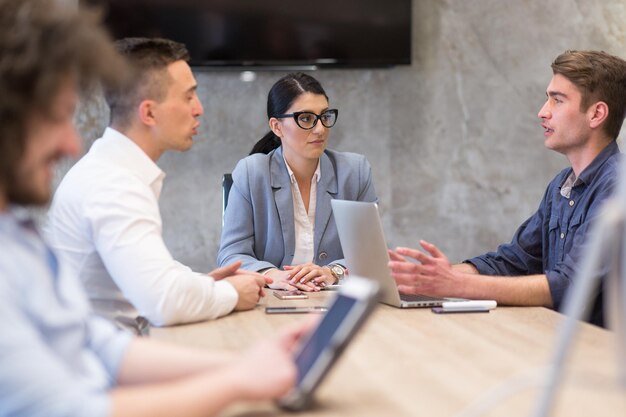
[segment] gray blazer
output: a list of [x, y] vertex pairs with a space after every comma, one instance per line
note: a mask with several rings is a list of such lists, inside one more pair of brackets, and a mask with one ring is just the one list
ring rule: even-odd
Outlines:
[[[258, 271], [264, 268], [289, 266], [293, 260], [295, 249], [295, 233], [293, 207], [290, 179], [282, 154], [282, 146], [267, 154], [254, 154], [239, 161], [232, 174], [233, 184], [228, 199], [217, 262], [221, 266], [240, 260], [243, 269]], [[344, 265], [343, 255], [330, 203], [332, 199], [352, 200], [373, 202], [377, 201], [372, 179], [370, 163], [360, 154], [333, 151], [327, 149], [321, 157], [320, 166], [321, 175], [317, 187], [316, 211], [314, 237], [314, 264], [323, 265], [334, 262]]]

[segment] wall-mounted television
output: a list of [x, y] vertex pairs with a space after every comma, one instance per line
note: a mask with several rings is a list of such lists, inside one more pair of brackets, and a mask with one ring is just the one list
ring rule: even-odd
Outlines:
[[155, 36], [168, 38], [184, 43], [191, 52], [191, 66], [202, 67], [310, 66], [323, 67], [384, 67], [411, 63], [411, 0], [316, 0], [308, 2], [289, 0], [84, 0], [85, 3], [100, 5], [104, 10], [105, 22], [115, 38], [131, 36]]

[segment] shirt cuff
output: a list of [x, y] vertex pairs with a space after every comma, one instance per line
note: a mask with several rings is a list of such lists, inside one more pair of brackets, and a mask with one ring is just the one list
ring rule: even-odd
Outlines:
[[565, 295], [570, 286], [570, 280], [562, 275], [555, 271], [546, 271], [546, 274], [553, 304], [553, 307], [556, 311], [560, 311], [562, 302]]
[[115, 380], [119, 374], [121, 364], [133, 339], [133, 334], [116, 329], [110, 322], [93, 314], [90, 318], [90, 338], [89, 342], [91, 347], [97, 354], [110, 376], [111, 380]]
[[106, 353], [108, 357], [112, 359], [107, 367], [110, 374], [116, 378], [119, 374], [122, 362], [126, 355], [129, 347], [134, 337], [130, 332], [119, 331], [116, 335], [106, 347], [107, 352]]
[[225, 280], [218, 280], [220, 281], [215, 281], [213, 290], [214, 292], [214, 300], [219, 300], [218, 318], [227, 314], [233, 311], [238, 301], [239, 296], [234, 286]]
[[466, 263], [471, 265], [475, 267], [479, 274], [484, 275], [494, 275], [494, 271], [492, 267], [480, 257], [476, 257], [464, 260], [462, 263]]
[[[65, 409], [60, 411], [59, 415], [62, 413], [67, 416], [81, 416], [104, 417], [109, 417], [112, 413], [112, 398], [105, 390], [97, 394], [88, 395], [77, 400], [71, 410], [77, 414], [65, 414]], [[46, 415], [55, 415], [53, 408], [49, 407], [46, 412]]]

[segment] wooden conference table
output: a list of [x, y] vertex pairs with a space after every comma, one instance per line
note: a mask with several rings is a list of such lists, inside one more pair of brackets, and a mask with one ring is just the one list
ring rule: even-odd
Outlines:
[[[494, 389], [518, 386], [523, 388], [494, 407], [484, 416], [530, 416], [539, 390], [531, 381], [538, 381], [551, 355], [557, 328], [564, 317], [548, 309], [500, 307], [489, 313], [436, 315], [428, 309], [398, 309], [381, 304], [316, 392], [317, 404], [314, 409], [298, 414], [304, 416], [401, 417], [405, 416], [456, 417], [476, 400], [488, 398]], [[615, 338], [612, 332], [583, 323], [571, 354], [565, 379], [558, 394], [554, 416], [626, 417], [626, 388], [618, 384]], [[152, 329], [152, 338], [205, 349], [242, 349], [273, 333], [281, 327], [310, 316], [305, 314], [266, 315], [264, 306], [323, 305], [331, 298], [332, 292], [312, 294], [308, 300], [282, 301], [272, 296], [270, 292], [253, 311], [235, 313], [218, 320], [189, 325]], [[270, 402], [251, 404], [239, 404], [227, 409], [224, 415], [246, 417], [294, 416], [277, 408]]]

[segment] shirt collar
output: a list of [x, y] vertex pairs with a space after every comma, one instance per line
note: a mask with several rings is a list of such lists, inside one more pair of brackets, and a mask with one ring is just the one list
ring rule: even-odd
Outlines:
[[31, 213], [28, 208], [18, 205], [10, 205], [6, 213], [16, 221], [21, 224], [30, 223], [32, 222], [32, 217]]
[[4, 212], [0, 212], [0, 228], [4, 234], [5, 233], [15, 235], [22, 235], [26, 229], [39, 237], [39, 234], [33, 216], [32, 210], [26, 207], [18, 205], [9, 205], [8, 209]]
[[98, 146], [104, 150], [115, 162], [127, 167], [131, 167], [141, 181], [148, 185], [159, 195], [160, 193], [165, 174], [151, 158], [134, 142], [129, 138], [115, 129], [108, 127], [101, 138], [95, 142], [93, 146]]
[[[616, 154], [620, 153], [620, 151], [616, 141], [612, 141], [601, 151], [587, 167], [580, 173], [573, 186], [576, 186], [582, 183], [588, 184], [592, 182], [594, 178], [604, 163], [612, 156]], [[568, 177], [565, 181], [566, 183], [570, 176], [570, 175]]]
[[[321, 177], [320, 161], [318, 158], [318, 163], [312, 179], [313, 182], [314, 180], [317, 184], [318, 183]], [[287, 168], [291, 183], [294, 184], [296, 181], [295, 176], [292, 170], [286, 160], [283, 153], [283, 159]]]
[[564, 182], [561, 186], [560, 190], [560, 194], [564, 197], [569, 199], [571, 194], [572, 188], [581, 184], [582, 182], [579, 177], [577, 179], [572, 169], [570, 173], [567, 177]]

